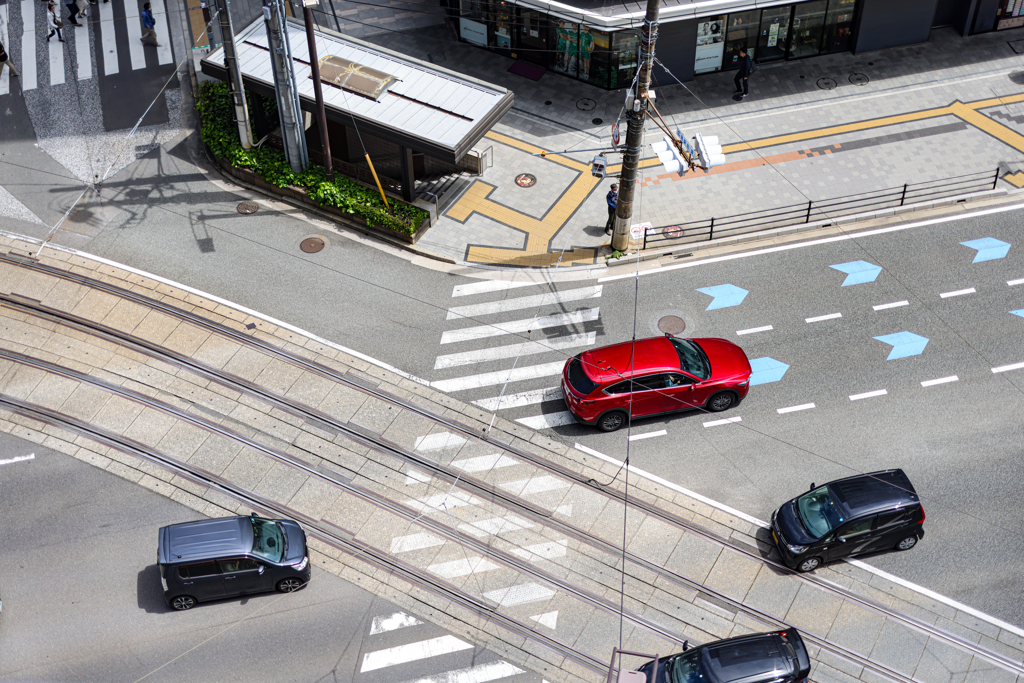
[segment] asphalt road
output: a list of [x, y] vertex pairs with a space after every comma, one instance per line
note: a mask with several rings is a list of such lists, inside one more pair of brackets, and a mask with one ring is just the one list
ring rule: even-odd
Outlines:
[[[576, 280], [459, 297], [456, 287], [480, 281], [422, 261], [410, 266], [408, 259], [288, 215], [265, 210], [247, 218], [233, 211], [241, 197], [197, 178], [182, 148], [126, 170], [123, 188], [133, 187], [130, 178], [166, 174], [159, 196], [124, 192], [125, 211], [85, 249], [185, 283], [281, 319], [431, 381], [446, 381], [530, 366], [559, 363], [586, 347], [622, 341], [657, 334], [657, 320], [675, 314], [687, 322], [686, 336], [721, 336], [741, 343], [750, 358], [771, 358], [790, 366], [780, 381], [753, 387], [748, 400], [725, 415], [743, 417], [740, 423], [708, 428], [698, 412], [636, 421], [632, 433], [666, 430], [663, 436], [629, 442], [625, 432], [604, 435], [572, 423], [551, 427], [562, 438], [622, 459], [628, 450], [632, 464], [765, 520], [773, 508], [815, 482], [887, 467], [904, 467], [922, 496], [928, 516], [925, 540], [911, 553], [876, 555], [870, 563], [1016, 624], [1024, 624], [1024, 603], [1004, 598], [1015, 582], [1023, 549], [1020, 487], [1024, 370], [994, 374], [991, 368], [1024, 361], [1024, 319], [1009, 312], [1024, 308], [1024, 287], [1006, 283], [1024, 277], [1024, 245], [1014, 245], [1004, 258], [972, 264], [976, 251], [959, 243], [989, 236], [1013, 244], [1019, 234], [1017, 211], [732, 260], [603, 283], [584, 273]], [[465, 343], [442, 344], [447, 332], [594, 309], [593, 319], [533, 330], [531, 338], [549, 346], [540, 354], [496, 358], [485, 354], [526, 337], [492, 336]], [[508, 311], [452, 315], [454, 307], [516, 300], [551, 292], [579, 292], [588, 287], [598, 292], [552, 302], [517, 303]], [[909, 332], [929, 339], [922, 354], [886, 361], [893, 347], [872, 337]], [[740, 305], [707, 311], [711, 297], [695, 290], [729, 283], [749, 291]], [[846, 274], [829, 266], [862, 260], [884, 268], [874, 282], [842, 287]], [[565, 409], [558, 397], [501, 411], [511, 419], [541, 420]], [[468, 401], [498, 397], [503, 387], [495, 382], [474, 390], [452, 390], [452, 395]], [[551, 374], [508, 385], [507, 394], [558, 386]], [[298, 243], [310, 234], [324, 236], [328, 248], [314, 255], [300, 253]], [[955, 375], [959, 380], [923, 388], [921, 382]], [[849, 396], [885, 389], [886, 395], [854, 401]], [[816, 408], [782, 414], [777, 409], [809, 403]], [[456, 357], [465, 350], [484, 353], [484, 361]], [[741, 335], [736, 332], [770, 325], [772, 330]], [[942, 294], [971, 288], [974, 293], [942, 298]], [[842, 316], [809, 323], [804, 320], [838, 313]], [[879, 310], [872, 307], [903, 301], [908, 304]]]
[[[377, 683], [438, 677], [455, 682], [464, 680], [456, 672], [501, 661], [490, 652], [473, 646], [427, 658], [392, 655], [390, 649], [451, 635], [439, 627], [404, 616], [396, 606], [315, 567], [310, 585], [292, 594], [271, 593], [202, 603], [187, 612], [173, 612], [164, 603], [155, 558], [159, 526], [201, 518], [196, 512], [153, 492], [70, 457], [5, 434], [0, 434], [0, 592], [4, 602], [0, 620], [0, 681], [268, 681]], [[517, 683], [537, 683], [540, 678], [529, 672], [508, 679]], [[366, 666], [364, 655], [375, 652], [376, 667]], [[32, 454], [32, 459], [2, 463]]]

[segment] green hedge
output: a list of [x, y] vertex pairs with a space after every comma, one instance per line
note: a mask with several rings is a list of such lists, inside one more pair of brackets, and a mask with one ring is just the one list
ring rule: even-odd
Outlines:
[[304, 188], [311, 199], [323, 206], [331, 206], [364, 218], [369, 225], [386, 227], [405, 235], [413, 235], [428, 215], [425, 211], [392, 199], [388, 209], [378, 193], [348, 178], [336, 175], [333, 182], [328, 181], [323, 167], [312, 165], [300, 174], [293, 172], [282, 151], [263, 147], [246, 150], [242, 147], [234, 117], [228, 84], [220, 82], [202, 82], [196, 106], [201, 119], [202, 138], [216, 156], [225, 159], [236, 167], [249, 168], [268, 183], [280, 187], [295, 186]]

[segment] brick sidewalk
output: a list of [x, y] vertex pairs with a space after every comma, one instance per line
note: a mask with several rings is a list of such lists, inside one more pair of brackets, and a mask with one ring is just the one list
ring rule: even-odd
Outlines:
[[[706, 74], [685, 85], [657, 82], [658, 109], [673, 128], [718, 136], [727, 149], [727, 164], [709, 176], [690, 173], [684, 179], [660, 177], [661, 167], [647, 162], [635, 200], [634, 222], [648, 221], [657, 226], [792, 205], [978, 172], [1015, 173], [1024, 166], [1024, 61], [1007, 43], [1024, 38], [1024, 29], [961, 38], [950, 29], [936, 29], [929, 43], [857, 55], [847, 53], [764, 65], [751, 80], [751, 96], [740, 102], [731, 101], [731, 73]], [[620, 113], [624, 91], [607, 92], [548, 72], [536, 83], [506, 72], [513, 60], [467, 45], [433, 38], [424, 32], [380, 35], [369, 38], [387, 47], [514, 90], [517, 105], [477, 147], [493, 147], [495, 163], [421, 240], [417, 247], [453, 260], [508, 265], [551, 266], [565, 249], [562, 265], [592, 263], [606, 244], [604, 195], [611, 181], [594, 182], [586, 170], [595, 152], [568, 154], [561, 159], [532, 157], [527, 149], [555, 151], [610, 146], [609, 129]], [[539, 180], [532, 189], [515, 186], [515, 175], [530, 172]], [[741, 142], [772, 139], [757, 150], [735, 149]], [[1012, 176], [997, 186], [1016, 192], [1022, 181]], [[585, 97], [595, 100], [597, 108], [583, 112], [576, 104]], [[661, 139], [661, 132], [649, 124], [645, 144]], [[970, 111], [956, 103], [987, 103]], [[793, 140], [784, 136], [808, 131], [816, 131]], [[494, 187], [483, 203], [484, 190]]]

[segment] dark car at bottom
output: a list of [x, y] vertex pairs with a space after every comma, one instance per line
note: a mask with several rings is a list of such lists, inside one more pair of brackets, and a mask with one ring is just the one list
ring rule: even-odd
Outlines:
[[847, 477], [818, 486], [812, 483], [809, 491], [786, 503], [772, 514], [771, 529], [773, 539], [786, 565], [801, 572], [812, 571], [824, 563], [860, 554], [894, 549], [902, 551], [912, 549], [924, 535], [923, 525], [925, 514], [919, 498], [910, 480], [900, 468]]
[[269, 519], [253, 515], [192, 521], [163, 527], [159, 530], [158, 563], [166, 603], [177, 611], [189, 609], [199, 602], [268, 591], [291, 592], [307, 584], [311, 575], [305, 533], [297, 522], [284, 519]]
[[648, 683], [767, 683], [806, 683], [810, 670], [809, 656], [800, 634], [794, 629], [745, 635], [714, 642], [688, 649], [684, 646], [684, 652], [660, 658], [656, 676], [650, 676], [655, 662], [649, 662], [638, 670], [647, 674]]

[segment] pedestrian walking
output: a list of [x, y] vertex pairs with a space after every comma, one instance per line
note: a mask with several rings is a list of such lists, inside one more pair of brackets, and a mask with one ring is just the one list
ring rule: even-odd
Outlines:
[[75, 27], [82, 27], [82, 24], [78, 20], [78, 16], [81, 14], [76, 0], [72, 0], [67, 4], [65, 5], [69, 12], [69, 16], [68, 20], [71, 25]]
[[143, 27], [147, 30], [140, 40], [144, 45], [148, 37], [152, 37], [155, 46], [160, 47], [161, 45], [158, 41], [157, 34], [155, 30], [155, 20], [152, 13], [151, 7], [151, 3], [147, 2], [144, 5], [142, 13], [142, 19]]
[[5, 65], [10, 69], [12, 76], [17, 77], [19, 73], [12, 62], [10, 60], [10, 56], [6, 52], [3, 44], [0, 41], [0, 74], [2, 74]]
[[[738, 95], [742, 98], [748, 94], [748, 81], [749, 77], [756, 69], [745, 48], [739, 49], [739, 69], [734, 79], [736, 90], [734, 94]], [[741, 78], [742, 80], [742, 88], [741, 85]]]
[[61, 43], [66, 42], [63, 38], [61, 31], [63, 27], [63, 22], [60, 21], [56, 14], [55, 6], [52, 2], [48, 2], [47, 13], [47, 23], [50, 29], [47, 38], [48, 43], [55, 33]]
[[606, 225], [605, 232], [607, 235], [611, 235], [614, 227], [616, 207], [617, 206], [618, 190], [618, 184], [612, 184], [610, 190], [606, 196], [606, 200], [608, 208], [608, 219]]

